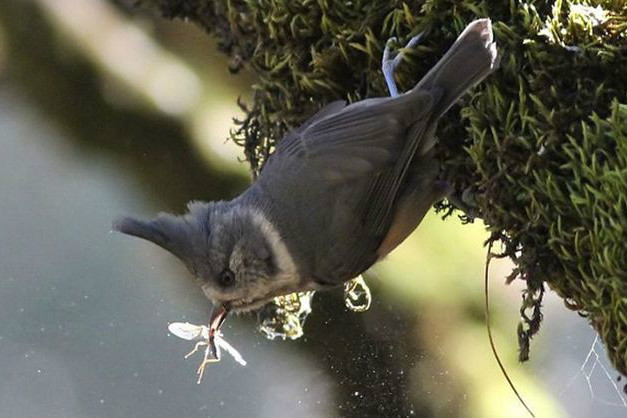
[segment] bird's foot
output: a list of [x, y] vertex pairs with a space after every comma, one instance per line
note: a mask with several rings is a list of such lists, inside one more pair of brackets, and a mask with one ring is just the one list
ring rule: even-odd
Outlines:
[[461, 193], [457, 192], [451, 194], [447, 196], [447, 200], [454, 206], [463, 212], [467, 222], [472, 222], [476, 218], [481, 218], [481, 213], [476, 201], [474, 193], [468, 188]]
[[383, 53], [382, 64], [382, 71], [391, 97], [395, 97], [399, 94], [394, 75], [395, 70], [402, 61], [406, 50], [413, 47], [419, 43], [422, 37], [425, 32], [423, 32], [411, 38], [405, 46], [397, 51], [396, 55], [392, 59], [391, 54], [391, 50], [392, 44], [398, 40], [394, 37], [388, 39]]

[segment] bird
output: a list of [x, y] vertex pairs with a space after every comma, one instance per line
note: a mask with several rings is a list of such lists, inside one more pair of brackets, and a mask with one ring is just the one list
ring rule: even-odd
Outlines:
[[466, 92], [494, 71], [498, 65], [498, 56], [490, 19], [482, 18], [470, 23], [434, 67], [409, 91], [399, 94], [394, 79], [394, 71], [401, 57], [389, 60], [389, 41], [383, 59], [383, 72], [391, 96], [371, 98], [349, 104], [343, 101], [329, 103], [298, 127], [288, 132], [278, 143], [256, 179], [242, 194], [232, 200], [208, 202], [191, 201], [184, 215], [161, 213], [154, 219], [145, 220], [124, 216], [113, 221], [111, 229], [155, 243], [180, 259], [187, 267], [202, 291], [213, 302], [214, 310], [210, 324], [221, 324], [229, 312], [246, 312], [258, 309], [277, 296], [312, 290], [318, 291], [337, 287], [363, 273], [402, 243], [417, 227], [431, 206], [450, 193], [450, 186], [438, 180], [441, 168], [435, 154], [435, 132], [439, 119]]

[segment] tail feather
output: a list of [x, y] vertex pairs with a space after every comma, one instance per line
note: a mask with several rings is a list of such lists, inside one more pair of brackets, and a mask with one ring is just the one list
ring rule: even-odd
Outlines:
[[470, 88], [482, 80], [498, 67], [497, 51], [493, 36], [491, 20], [486, 18], [473, 21], [466, 28], [447, 52], [413, 89], [414, 91], [427, 90], [441, 91], [441, 96], [439, 102], [433, 110], [433, 117], [438, 118], [443, 114]]

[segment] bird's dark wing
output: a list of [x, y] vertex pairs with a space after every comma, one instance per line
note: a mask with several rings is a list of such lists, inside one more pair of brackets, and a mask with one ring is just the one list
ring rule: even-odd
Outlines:
[[340, 111], [346, 107], [346, 101], [342, 100], [338, 100], [330, 103], [324, 106], [316, 113], [300, 126], [288, 132], [283, 139], [278, 145], [277, 150], [281, 150], [286, 145], [293, 141], [294, 137], [300, 136], [303, 132], [305, 130], [311, 126], [312, 124]]
[[333, 102], [322, 109], [302, 126], [289, 133], [278, 145], [275, 154], [270, 159], [264, 171], [284, 170], [297, 165], [303, 182], [308, 177], [334, 184], [352, 180], [368, 174], [382, 171], [396, 162], [405, 145], [406, 132], [410, 124], [428, 114], [433, 104], [432, 94], [422, 91], [391, 98], [378, 98], [365, 100], [345, 107], [343, 102]]
[[393, 206], [414, 155], [421, 155], [433, 146], [430, 135], [424, 134], [432, 124], [431, 111], [441, 93], [435, 88], [412, 92], [392, 98], [370, 99], [343, 107], [337, 103], [324, 108], [301, 127], [288, 134], [279, 144], [258, 178], [257, 185], [269, 200], [274, 219], [279, 220], [295, 251], [307, 259], [314, 276], [329, 283], [339, 283], [360, 273], [376, 260], [376, 252], [393, 217]]

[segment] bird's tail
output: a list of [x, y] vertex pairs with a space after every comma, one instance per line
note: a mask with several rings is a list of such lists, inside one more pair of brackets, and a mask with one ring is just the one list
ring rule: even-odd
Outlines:
[[413, 91], [436, 90], [441, 94], [437, 104], [433, 111], [433, 116], [436, 120], [453, 105], [465, 91], [482, 80], [498, 66], [497, 51], [493, 36], [491, 20], [486, 18], [473, 21], [468, 25], [448, 51], [414, 88]]

